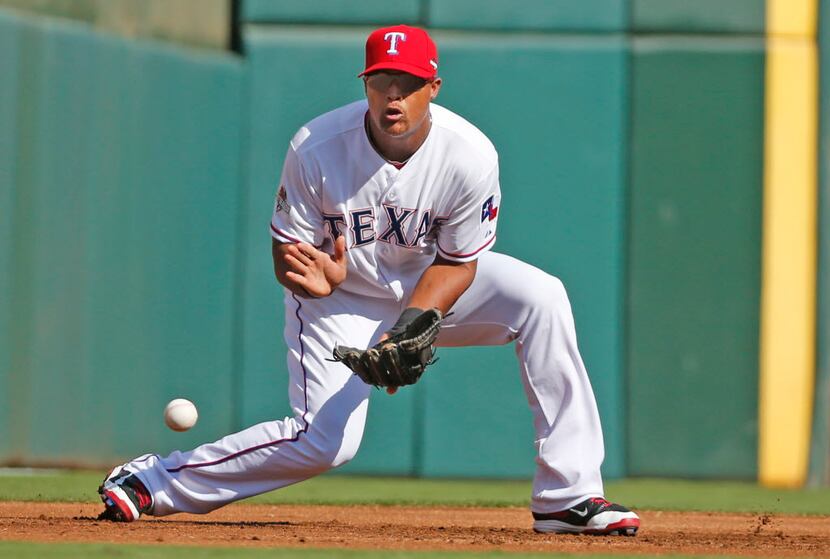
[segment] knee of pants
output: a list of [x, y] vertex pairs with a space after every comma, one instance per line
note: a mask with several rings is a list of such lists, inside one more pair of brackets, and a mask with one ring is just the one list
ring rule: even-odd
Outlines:
[[363, 431], [362, 426], [359, 433], [351, 432], [349, 436], [342, 439], [337, 449], [332, 453], [330, 461], [330, 467], [335, 468], [341, 466], [352, 460], [356, 455], [359, 449], [362, 438]]
[[519, 284], [521, 292], [518, 296], [523, 306], [532, 312], [544, 311], [548, 310], [558, 312], [570, 306], [565, 286], [560, 279], [540, 270]]
[[551, 303], [558, 307], [564, 306], [569, 307], [570, 305], [566, 289], [562, 281], [558, 278], [552, 275], [548, 275], [545, 283], [546, 291], [549, 295]]
[[310, 459], [316, 467], [323, 471], [341, 466], [355, 457], [359, 448], [363, 432], [363, 425], [358, 429], [354, 426], [338, 434], [334, 433], [327, 433], [313, 427], [313, 423], [307, 434], [309, 444], [311, 448]]
[[334, 457], [331, 462], [331, 467], [336, 468], [345, 464], [353, 459], [356, 455], [360, 445], [359, 441], [357, 443], [341, 447], [338, 453]]

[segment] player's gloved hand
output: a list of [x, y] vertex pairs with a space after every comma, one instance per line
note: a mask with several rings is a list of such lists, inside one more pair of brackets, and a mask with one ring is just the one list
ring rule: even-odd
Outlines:
[[424, 311], [420, 309], [406, 309], [396, 324], [388, 333], [387, 337], [374, 346], [365, 350], [344, 346], [336, 345], [333, 351], [333, 360], [343, 363], [368, 384], [389, 389], [395, 389], [401, 386], [413, 384], [419, 380], [426, 367], [434, 362], [434, 343], [438, 335], [443, 315], [437, 308]]

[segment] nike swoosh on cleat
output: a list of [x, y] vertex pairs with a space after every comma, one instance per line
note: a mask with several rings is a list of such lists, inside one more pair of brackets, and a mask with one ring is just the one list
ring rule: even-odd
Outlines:
[[584, 510], [572, 509], [574, 508], [568, 509], [572, 512], [582, 517], [584, 517], [588, 514], [588, 510], [587, 506]]

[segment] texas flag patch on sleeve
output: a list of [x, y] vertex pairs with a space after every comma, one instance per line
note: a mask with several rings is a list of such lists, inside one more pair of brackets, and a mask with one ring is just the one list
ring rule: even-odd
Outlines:
[[488, 221], [492, 221], [496, 219], [498, 212], [498, 201], [495, 194], [489, 197], [482, 205], [481, 219], [481, 223], [484, 223]]

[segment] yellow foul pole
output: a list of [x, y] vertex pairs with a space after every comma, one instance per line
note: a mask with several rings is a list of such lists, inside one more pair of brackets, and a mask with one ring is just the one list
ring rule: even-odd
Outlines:
[[816, 35], [817, 19], [817, 0], [767, 0], [767, 28], [765, 117], [762, 291], [760, 349], [759, 446], [759, 481], [769, 487], [798, 487], [803, 485], [807, 476], [814, 391], [815, 353], [818, 175], [817, 170], [818, 70]]

